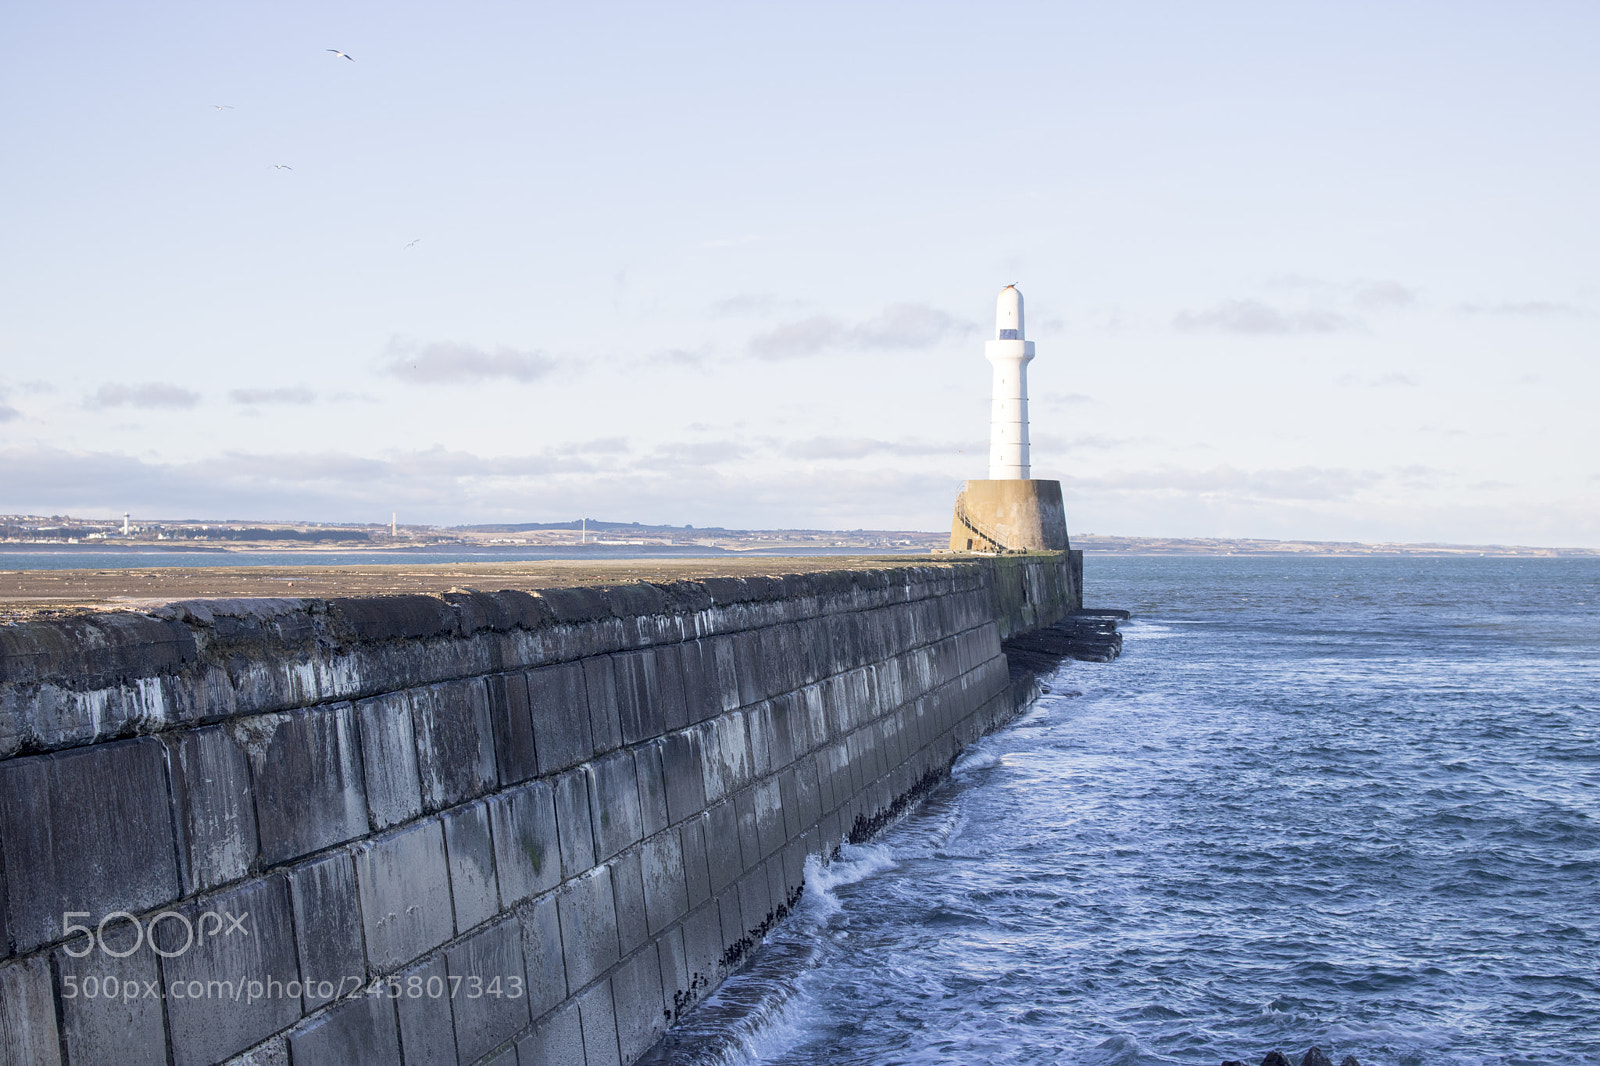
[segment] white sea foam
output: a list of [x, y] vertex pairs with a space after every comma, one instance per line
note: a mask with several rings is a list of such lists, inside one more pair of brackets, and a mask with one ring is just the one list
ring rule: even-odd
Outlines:
[[802, 903], [802, 916], [819, 925], [841, 910], [842, 905], [833, 891], [838, 887], [857, 883], [878, 873], [895, 868], [897, 863], [892, 850], [884, 845], [874, 844], [855, 845], [847, 843], [841, 846], [839, 858], [825, 865], [814, 855], [808, 856], [805, 865], [805, 891]]

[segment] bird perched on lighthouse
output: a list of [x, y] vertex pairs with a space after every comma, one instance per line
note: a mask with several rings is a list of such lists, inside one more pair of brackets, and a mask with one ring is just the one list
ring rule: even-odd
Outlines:
[[1034, 343], [1025, 340], [1023, 296], [1013, 283], [1001, 290], [997, 299], [995, 338], [985, 344], [985, 356], [993, 367], [989, 480], [1030, 479], [1026, 366], [1034, 357]]

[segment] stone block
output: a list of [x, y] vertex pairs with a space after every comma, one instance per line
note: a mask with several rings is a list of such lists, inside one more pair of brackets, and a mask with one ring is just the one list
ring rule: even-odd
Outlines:
[[739, 816], [734, 802], [729, 800], [710, 808], [703, 824], [711, 893], [720, 893], [735, 880], [745, 868], [739, 834]]
[[715, 802], [741, 788], [751, 778], [752, 766], [745, 714], [735, 711], [720, 716], [701, 725], [703, 776], [707, 802]]
[[764, 628], [757, 631], [764, 682], [763, 697], [768, 698], [797, 689], [801, 683], [801, 665], [798, 659], [798, 649], [792, 625], [786, 624]]
[[697, 907], [710, 897], [712, 890], [707, 854], [706, 834], [707, 818], [701, 817], [685, 821], [679, 828], [680, 841], [683, 854], [685, 879], [689, 907]]
[[461, 935], [500, 912], [494, 846], [487, 803], [479, 802], [450, 810], [442, 814], [457, 935]]
[[538, 901], [519, 913], [525, 967], [526, 989], [531, 1015], [537, 1017], [564, 1001], [569, 993], [557, 902], [553, 895]]
[[60, 1066], [59, 1039], [49, 962], [43, 956], [0, 964], [0, 1066]]
[[799, 835], [807, 825], [802, 821], [798, 796], [797, 775], [796, 769], [792, 767], [779, 774], [776, 778], [780, 791], [785, 839], [791, 839]]
[[756, 865], [764, 857], [756, 808], [755, 788], [747, 788], [735, 795], [734, 802], [737, 819], [737, 837], [739, 846], [741, 869], [748, 869]]
[[377, 972], [393, 971], [451, 938], [454, 928], [448, 864], [442, 826], [438, 820], [429, 820], [356, 846], [355, 859], [368, 960]]
[[365, 960], [359, 894], [352, 858], [347, 852], [339, 851], [289, 869], [288, 874], [300, 975], [304, 985], [303, 1008], [307, 1013], [332, 1000], [341, 990], [347, 993], [353, 989], [347, 978], [365, 979]]
[[661, 735], [665, 728], [661, 704], [661, 687], [654, 648], [612, 655], [617, 705], [624, 744], [634, 745]]
[[615, 904], [620, 951], [625, 956], [633, 951], [644, 941], [648, 934], [640, 849], [632, 849], [619, 856], [610, 864]]
[[659, 954], [663, 1002], [662, 1006], [669, 1026], [675, 1023], [697, 998], [697, 988], [691, 986], [691, 978], [685, 946], [683, 926], [674, 926], [659, 937], [655, 943]]
[[693, 911], [682, 926], [686, 959], [690, 974], [690, 988], [708, 988], [720, 979], [719, 963], [724, 947], [719, 906], [717, 901], [713, 900]]
[[680, 652], [682, 645], [672, 644], [651, 649], [650, 654], [654, 657], [659, 685], [657, 693], [659, 712], [664, 732], [686, 728], [690, 721], [690, 714], [683, 677], [683, 658]]
[[661, 742], [660, 752], [668, 821], [675, 824], [700, 813], [706, 806], [705, 782], [702, 762], [700, 733], [693, 729], [668, 734]]
[[404, 994], [393, 1000], [397, 1013], [405, 1066], [459, 1066], [453, 1025], [452, 1002], [444, 957], [434, 956], [397, 975], [401, 990], [419, 989], [419, 995]]
[[589, 796], [596, 849], [595, 858], [601, 863], [642, 838], [642, 826], [635, 761], [631, 752], [624, 750], [594, 760], [589, 766]]
[[[737, 887], [732, 887], [716, 899], [722, 948], [719, 959], [719, 971], [730, 972], [738, 966], [744, 950], [739, 946], [746, 936], [746, 925]], [[722, 959], [729, 958], [731, 954], [734, 961], [727, 967], [722, 966]]]
[[560, 775], [554, 782], [555, 803], [559, 834], [562, 878], [572, 878], [595, 866], [595, 846], [589, 792], [589, 775], [583, 768]]
[[715, 693], [723, 712], [735, 710], [742, 705], [737, 659], [734, 642], [731, 634], [715, 638], [711, 643], [712, 663], [714, 667]]
[[765, 866], [758, 866], [741, 878], [736, 887], [746, 933], [755, 937], [760, 926], [772, 913], [776, 903], [771, 896], [771, 888]]
[[496, 794], [488, 800], [497, 875], [502, 906], [509, 907], [528, 897], [555, 887], [561, 880], [561, 856], [553, 787], [546, 782], [538, 781]]
[[279, 1035], [271, 1038], [226, 1061], [222, 1066], [290, 1066], [288, 1044], [285, 1036]]
[[576, 999], [583, 1033], [586, 1066], [621, 1066], [616, 1020], [610, 981], [597, 984]]
[[348, 703], [301, 712], [258, 716], [231, 722], [229, 728], [250, 755], [255, 788], [256, 810], [263, 862], [273, 865], [367, 834], [368, 820], [354, 710]]
[[780, 783], [777, 778], [769, 777], [755, 784], [752, 789], [760, 855], [765, 858], [780, 849], [788, 837], [785, 826]]
[[665, 1029], [662, 988], [658, 950], [650, 943], [623, 963], [614, 974], [611, 980], [621, 1055], [624, 1062], [632, 1062], [650, 1048]]
[[592, 736], [584, 669], [580, 664], [568, 663], [526, 672], [525, 678], [537, 756], [539, 775], [550, 775], [592, 758], [596, 747]]
[[[168, 1058], [161, 997], [163, 983], [156, 955], [129, 923], [107, 924], [100, 938], [110, 952], [84, 938], [64, 944], [53, 952], [54, 966], [60, 980], [60, 1041], [68, 1063], [113, 1064], [120, 1066], [167, 1066]], [[124, 999], [129, 987], [139, 994]], [[105, 994], [108, 987], [117, 991], [115, 997]], [[20, 1060], [31, 1066], [35, 1060]], [[174, 922], [167, 918], [161, 926]]]
[[618, 695], [611, 656], [595, 656], [582, 661], [582, 667], [586, 686], [593, 750], [598, 753], [611, 752], [622, 745], [622, 735], [618, 703]]
[[185, 896], [244, 877], [258, 850], [253, 796], [245, 754], [224, 729], [215, 726], [169, 733], [163, 739], [167, 747], [168, 771], [172, 791], [173, 821], [177, 837], [179, 870]]
[[422, 812], [420, 776], [417, 761], [415, 730], [411, 714], [412, 694], [401, 690], [356, 703], [360, 731], [363, 771], [369, 813], [373, 827], [380, 830], [411, 820]]
[[773, 699], [772, 705], [772, 726], [769, 739], [772, 769], [776, 771], [791, 765], [798, 756], [809, 749], [809, 724], [803, 694], [804, 690]]
[[451, 605], [433, 596], [412, 594], [353, 598], [334, 598], [325, 602], [330, 635], [341, 637], [352, 643], [363, 644], [394, 640], [415, 640], [454, 635], [458, 632], [457, 614]]
[[694, 724], [720, 713], [722, 708], [717, 686], [715, 655], [708, 641], [695, 640], [684, 643], [665, 650], [667, 654], [675, 654], [678, 660], [678, 669], [684, 696], [686, 724]]
[[523, 1066], [586, 1066], [584, 1054], [582, 1027], [578, 1008], [575, 1004], [554, 1013], [540, 1021], [527, 1036], [523, 1037], [517, 1044], [518, 1061]]
[[289, 1034], [288, 1042], [294, 1066], [390, 1066], [400, 1060], [399, 1034], [394, 1001], [387, 998], [363, 995], [346, 1002], [301, 1030]]
[[730, 634], [738, 688], [739, 706], [748, 706], [756, 703], [767, 697], [767, 687], [759, 631], [747, 631]]
[[520, 672], [492, 676], [485, 679], [489, 711], [492, 726], [499, 784], [503, 788], [526, 781], [536, 776], [539, 772], [526, 675]]
[[650, 934], [655, 936], [683, 916], [689, 907], [682, 849], [678, 830], [670, 830], [646, 840], [641, 854], [646, 916]]
[[[287, 877], [274, 874], [186, 905], [178, 911], [193, 924], [192, 947], [184, 924], [172, 919], [159, 922], [153, 937], [165, 956], [161, 962], [163, 986], [168, 989], [181, 982], [187, 993], [182, 997], [168, 995], [166, 1005], [173, 1066], [209, 1066], [255, 1045], [300, 1018], [302, 998], [288, 996], [286, 986], [300, 978]], [[190, 991], [198, 987], [208, 990], [202, 997]]]
[[647, 837], [664, 829], [669, 823], [662, 751], [665, 741], [658, 739], [633, 750], [638, 786], [638, 794], [642, 819], [642, 835]]
[[497, 776], [486, 686], [480, 678], [432, 686], [418, 691], [412, 707], [416, 731], [418, 764], [424, 810], [438, 810], [484, 794], [495, 787]]
[[748, 734], [749, 747], [751, 758], [751, 774], [755, 777], [764, 776], [772, 771], [770, 738], [771, 722], [771, 705], [769, 701], [764, 701], [746, 709], [742, 713]]
[[54, 754], [15, 758], [0, 763], [0, 854], [7, 872], [3, 923], [20, 954], [60, 937], [65, 912], [89, 912], [89, 924], [116, 910], [140, 911], [180, 895], [163, 744], [153, 738], [140, 738]]
[[520, 924], [509, 918], [485, 928], [452, 947], [446, 953], [447, 976], [456, 992], [452, 1002], [458, 1053], [461, 1062], [473, 1063], [526, 1027], [531, 1020], [525, 989], [520, 987], [525, 976]]
[[557, 896], [564, 959], [569, 987], [580, 988], [592, 981], [620, 958], [615, 902], [609, 868], [601, 867], [569, 882]]

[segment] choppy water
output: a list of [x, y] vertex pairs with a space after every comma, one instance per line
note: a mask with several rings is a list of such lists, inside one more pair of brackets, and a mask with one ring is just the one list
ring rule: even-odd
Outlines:
[[1275, 1047], [1295, 1057], [1312, 1043], [1367, 1064], [1600, 1063], [1600, 560], [1410, 559], [1089, 559], [1092, 604], [1133, 608], [1123, 659], [1111, 665], [1067, 664], [1033, 713], [965, 756], [952, 783], [880, 840], [814, 876], [799, 919], [777, 934], [772, 957], [787, 974], [734, 978], [726, 994], [768, 997], [757, 1021], [717, 1059], [796, 1066], [829, 1063], [1254, 1063]]

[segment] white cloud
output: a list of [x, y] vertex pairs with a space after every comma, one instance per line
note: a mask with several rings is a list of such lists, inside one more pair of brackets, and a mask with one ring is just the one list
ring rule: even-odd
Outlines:
[[437, 342], [417, 347], [393, 341], [390, 346], [385, 372], [411, 384], [460, 384], [498, 378], [530, 383], [550, 374], [556, 367], [556, 361], [541, 351], [521, 351], [505, 347], [489, 352], [471, 345], [449, 342]]
[[976, 324], [927, 305], [902, 303], [887, 306], [877, 316], [852, 323], [833, 316], [817, 315], [785, 324], [751, 339], [748, 346], [750, 353], [759, 358], [773, 360], [808, 357], [830, 349], [884, 350], [928, 348], [947, 341], [973, 335], [978, 329]]
[[1317, 309], [1284, 311], [1258, 300], [1226, 300], [1204, 310], [1180, 312], [1173, 320], [1174, 327], [1182, 331], [1214, 331], [1250, 335], [1324, 334], [1364, 329], [1360, 321], [1337, 312]]
[[281, 387], [279, 388], [251, 388], [230, 390], [229, 399], [236, 404], [254, 405], [284, 404], [289, 405], [305, 405], [315, 402], [316, 394], [306, 387]]
[[1489, 304], [1463, 304], [1457, 309], [1464, 315], [1485, 315], [1524, 318], [1539, 318], [1577, 316], [1584, 314], [1583, 309], [1575, 305], [1561, 302], [1537, 300], [1533, 301], [1506, 301]]
[[174, 384], [156, 382], [137, 384], [110, 384], [101, 386], [87, 402], [89, 407], [102, 408], [125, 406], [148, 409], [174, 408], [178, 409], [195, 407], [201, 398], [198, 393]]

